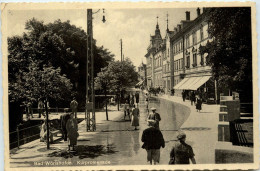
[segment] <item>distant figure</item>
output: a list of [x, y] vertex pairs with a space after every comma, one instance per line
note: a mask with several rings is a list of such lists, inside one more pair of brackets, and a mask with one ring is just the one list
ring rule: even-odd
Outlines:
[[182, 94], [183, 102], [185, 102], [186, 94], [184, 90], [183, 89]]
[[70, 119], [67, 121], [66, 126], [67, 134], [69, 141], [68, 148], [69, 148], [68, 150], [70, 151], [70, 147], [72, 147], [73, 152], [75, 149], [75, 145], [77, 145], [77, 139], [79, 135], [78, 132], [78, 125], [77, 121], [74, 117], [74, 115], [72, 112], [70, 115]]
[[145, 101], [146, 109], [148, 115], [149, 113], [149, 101]]
[[126, 99], [124, 106], [124, 119], [125, 121], [125, 117], [128, 116], [131, 121], [130, 114], [130, 107], [127, 100]]
[[186, 139], [186, 134], [184, 133], [180, 133], [177, 137], [177, 138], [179, 141], [175, 143], [170, 153], [170, 157], [172, 162], [171, 164], [190, 164], [189, 159], [191, 160], [193, 164], [196, 164], [196, 159], [195, 161], [193, 150], [191, 146], [185, 143]]
[[161, 119], [160, 114], [156, 112], [156, 108], [152, 107], [154, 108], [151, 108], [152, 113], [148, 115], [147, 121], [148, 120], [154, 120], [155, 122], [155, 128], [159, 129], [159, 121], [161, 121]]
[[31, 118], [33, 118], [32, 103], [30, 101], [27, 103], [26, 110], [27, 117], [28, 119], [31, 115]]
[[41, 99], [40, 100], [39, 98], [38, 105], [39, 118], [41, 118], [41, 114], [42, 115], [46, 116], [43, 114], [44, 105]]
[[[40, 142], [46, 142], [47, 140], [47, 121], [48, 120], [44, 119], [44, 122], [41, 127], [40, 138]], [[53, 133], [52, 135], [51, 131], [49, 131], [49, 138], [50, 143], [53, 143]], [[50, 124], [49, 126], [49, 130], [50, 130]]]
[[70, 104], [70, 107], [72, 112], [75, 116], [76, 119], [77, 117], [77, 110], [78, 104], [75, 97], [73, 97], [73, 99]]
[[191, 104], [192, 106], [193, 104], [194, 102], [195, 104], [196, 98], [194, 91], [192, 91], [190, 96]]
[[136, 103], [138, 107], [139, 101], [139, 92], [136, 92], [135, 95]]
[[139, 126], [139, 119], [140, 113], [139, 109], [134, 106], [136, 105], [133, 105], [133, 107], [131, 117], [131, 126], [134, 126], [136, 128], [133, 130], [137, 130], [137, 126]]
[[145, 95], [145, 101], [149, 101], [149, 96], [147, 92]]
[[151, 165], [153, 160], [155, 166], [157, 162], [158, 164], [160, 160], [160, 150], [161, 146], [163, 149], [165, 146], [165, 142], [162, 134], [161, 131], [155, 128], [156, 122], [153, 120], [148, 120], [148, 124], [149, 128], [145, 129], [142, 134], [142, 138], [141, 139], [144, 143], [142, 147], [142, 148], [146, 149], [147, 153], [147, 161], [150, 162]]
[[64, 140], [65, 141], [67, 141], [67, 133], [66, 124], [67, 122], [70, 118], [70, 114], [68, 113], [64, 113], [66, 114], [62, 114], [60, 117], [60, 123], [61, 127], [62, 137]]
[[175, 92], [175, 90], [173, 89], [171, 89], [171, 95], [174, 96]]
[[131, 94], [130, 101], [130, 106], [133, 107], [135, 102], [135, 98], [134, 94]]
[[202, 108], [202, 99], [199, 97], [198, 96], [196, 105], [197, 113], [198, 111], [199, 113]]

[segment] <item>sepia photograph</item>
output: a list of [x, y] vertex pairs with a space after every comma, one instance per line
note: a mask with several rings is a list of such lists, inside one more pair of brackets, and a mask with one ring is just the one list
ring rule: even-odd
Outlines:
[[257, 81], [256, 14], [255, 3], [249, 2], [209, 3], [197, 2], [182, 3], [170, 2], [166, 3], [156, 2], [112, 2], [96, 3], [11, 3], [1, 4], [2, 16], [3, 85], [4, 93], [3, 103], [5, 152], [5, 170], [69, 170], [130, 169], [134, 170], [147, 169], [259, 169], [259, 141], [258, 90]]

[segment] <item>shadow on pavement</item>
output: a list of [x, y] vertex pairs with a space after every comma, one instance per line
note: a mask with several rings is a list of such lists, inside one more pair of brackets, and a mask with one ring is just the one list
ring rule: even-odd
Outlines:
[[58, 157], [71, 158], [78, 155], [79, 159], [90, 158], [95, 158], [102, 155], [113, 154], [117, 152], [117, 151], [114, 150], [115, 148], [113, 144], [110, 144], [106, 146], [100, 145], [91, 146], [87, 145], [79, 145], [75, 147], [75, 151], [74, 152], [70, 152], [66, 150], [63, 150], [55, 151], [47, 155], [49, 157]]

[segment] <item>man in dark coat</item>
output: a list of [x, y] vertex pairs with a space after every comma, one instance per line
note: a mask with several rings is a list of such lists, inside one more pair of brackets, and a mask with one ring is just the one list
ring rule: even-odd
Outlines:
[[67, 135], [66, 124], [67, 122], [70, 118], [70, 113], [64, 113], [66, 114], [62, 114], [60, 117], [60, 123], [61, 127], [62, 137], [64, 140], [65, 141], [67, 141]]
[[147, 153], [147, 161], [149, 161], [151, 165], [152, 163], [152, 159], [154, 162], [154, 164], [159, 163], [160, 159], [160, 150], [161, 146], [163, 149], [165, 146], [165, 142], [162, 134], [160, 130], [156, 128], [155, 127], [156, 122], [153, 120], [147, 120], [148, 124], [149, 128], [148, 128], [143, 131], [142, 138], [142, 142], [144, 142], [142, 148], [146, 149]]
[[177, 137], [178, 141], [179, 140], [173, 147], [170, 154], [171, 160], [174, 162], [171, 164], [190, 164], [189, 159], [191, 160], [193, 164], [196, 164], [196, 159], [195, 161], [193, 150], [191, 146], [185, 143], [186, 139], [186, 134], [184, 133], [180, 133]]

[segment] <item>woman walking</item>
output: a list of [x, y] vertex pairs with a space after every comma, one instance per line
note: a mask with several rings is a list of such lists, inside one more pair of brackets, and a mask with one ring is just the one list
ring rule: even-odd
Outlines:
[[134, 106], [136, 105], [133, 105], [133, 108], [131, 116], [131, 126], [134, 126], [136, 128], [133, 130], [137, 130], [137, 126], [139, 126], [139, 118], [140, 114], [139, 109]]
[[197, 113], [198, 111], [199, 113], [202, 108], [202, 99], [199, 97], [198, 96], [196, 105]]
[[69, 142], [68, 146], [69, 152], [70, 150], [71, 145], [72, 147], [73, 152], [75, 150], [74, 146], [77, 145], [77, 139], [79, 135], [77, 131], [78, 131], [78, 126], [77, 121], [74, 117], [74, 114], [72, 113], [70, 114], [70, 118], [67, 122], [66, 125], [67, 135], [69, 140], [68, 144]]

